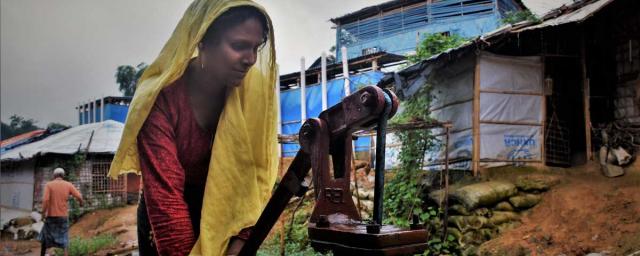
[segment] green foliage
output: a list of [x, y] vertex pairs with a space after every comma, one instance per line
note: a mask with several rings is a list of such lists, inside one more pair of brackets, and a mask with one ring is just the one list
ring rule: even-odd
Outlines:
[[16, 115], [12, 115], [9, 119], [9, 125], [3, 122], [1, 123], [0, 138], [2, 140], [6, 139], [25, 133], [40, 129], [40, 128], [36, 126], [37, 121], [30, 119], [26, 119], [23, 117]]
[[119, 85], [119, 91], [123, 92], [124, 96], [133, 96], [137, 86], [137, 82], [144, 72], [148, 66], [148, 65], [143, 62], [134, 67], [129, 65], [122, 65], [117, 67], [117, 70], [115, 75], [116, 81]]
[[[423, 172], [421, 171], [425, 154], [428, 149], [435, 146], [435, 140], [430, 130], [410, 130], [396, 133], [402, 144], [399, 155], [399, 167], [395, 172], [395, 176], [385, 185], [385, 199], [386, 221], [399, 226], [405, 227], [409, 225], [412, 215], [418, 215], [423, 223], [431, 216], [423, 208], [422, 182]], [[428, 109], [431, 101], [430, 91], [431, 87], [425, 84], [417, 93], [407, 100], [402, 102], [404, 109], [399, 115], [390, 122], [395, 123], [404, 123], [420, 121], [427, 121], [431, 120]]]
[[467, 41], [465, 39], [455, 34], [451, 35], [447, 35], [439, 33], [433, 34], [427, 34], [424, 38], [422, 42], [417, 46], [415, 55], [407, 56], [407, 61], [411, 64], [427, 59], [434, 55], [438, 54], [446, 50], [451, 48], [455, 48], [461, 45]]
[[504, 24], [514, 24], [522, 21], [526, 21], [541, 22], [539, 21], [541, 20], [528, 10], [525, 10], [521, 11], [512, 11], [506, 12], [505, 16], [501, 19], [501, 23]]
[[460, 251], [458, 243], [453, 235], [448, 235], [445, 241], [439, 238], [433, 238], [427, 242], [429, 248], [421, 255], [426, 256], [449, 255], [460, 255]]
[[[69, 256], [77, 256], [92, 255], [101, 249], [117, 244], [117, 239], [111, 235], [99, 235], [88, 239], [76, 238], [71, 238], [68, 249], [69, 251]], [[61, 249], [55, 249], [55, 256], [60, 256], [64, 255], [64, 251]]]
[[[296, 211], [293, 222], [287, 222], [284, 240], [285, 242], [284, 251], [284, 255], [305, 256], [313, 256], [332, 255], [330, 254], [324, 254], [313, 250], [310, 245], [307, 227], [309, 218], [313, 207], [312, 198], [306, 198], [298, 211]], [[280, 255], [280, 248], [281, 232], [275, 232], [271, 239], [264, 242], [257, 254], [259, 256], [273, 256]], [[287, 210], [283, 215], [287, 214]]]
[[46, 129], [49, 130], [62, 130], [70, 128], [71, 126], [59, 123], [53, 122], [48, 124]]

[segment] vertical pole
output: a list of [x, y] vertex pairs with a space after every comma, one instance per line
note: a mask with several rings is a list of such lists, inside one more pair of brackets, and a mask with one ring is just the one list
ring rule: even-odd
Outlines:
[[587, 75], [586, 58], [586, 49], [584, 35], [584, 31], [581, 37], [580, 51], [581, 55], [580, 59], [583, 85], [583, 101], [585, 125], [586, 152], [587, 160], [592, 160], [593, 158], [592, 154], [591, 135], [591, 130], [590, 107], [590, 81]]
[[322, 110], [326, 110], [328, 106], [327, 93], [327, 69], [326, 64], [327, 66], [326, 59], [326, 53], [322, 51], [321, 60], [321, 83], [322, 103]]
[[348, 60], [347, 53], [347, 49], [344, 45], [341, 49], [342, 57], [343, 74], [344, 82], [344, 87], [345, 97], [351, 94], [350, 86], [349, 73]]
[[379, 69], [378, 63], [378, 59], [374, 59], [372, 62], [372, 70], [374, 71], [378, 71]]
[[303, 56], [301, 59], [300, 84], [300, 86], [301, 92], [300, 90], [301, 114], [301, 126], [303, 122], [304, 123], [307, 117], [306, 112], [306, 84], [305, 63], [305, 59]]
[[98, 122], [99, 118], [98, 120], [98, 99], [95, 99], [93, 100], [94, 104], [94, 118], [95, 122]]
[[547, 118], [547, 104], [546, 83], [545, 72], [546, 64], [546, 59], [543, 55], [542, 59], [541, 78], [542, 83], [541, 87], [541, 101], [542, 123], [541, 132], [540, 136], [541, 139], [539, 144], [541, 148], [541, 156], [542, 166], [546, 165], [546, 132], [547, 126], [546, 128]]
[[105, 103], [104, 98], [106, 97], [102, 96], [101, 99], [101, 121], [106, 121], [104, 120], [105, 112]]
[[480, 109], [480, 64], [479, 64], [481, 56], [477, 55], [474, 72], [474, 82], [473, 87], [474, 91], [473, 104], [473, 136], [473, 153], [472, 155], [473, 175], [478, 176], [480, 157], [480, 119], [479, 115]]
[[451, 125], [446, 123], [444, 127], [446, 132], [445, 143], [445, 148], [444, 183], [444, 196], [443, 205], [444, 203], [443, 210], [443, 230], [442, 235], [443, 233], [442, 241], [446, 241], [447, 237], [448, 210], [449, 184], [449, 145], [450, 131]]
[[94, 110], [95, 106], [94, 107], [94, 102], [93, 100], [88, 103], [89, 105], [89, 115], [88, 113], [89, 117], [90, 123], [93, 123], [95, 120], [94, 114]]
[[[277, 130], [277, 135], [283, 134], [282, 133], [281, 111], [280, 100], [280, 96], [281, 98], [280, 91], [280, 82], [279, 69], [279, 65], [276, 65], [276, 74], [275, 95], [276, 114]], [[281, 159], [282, 155], [282, 146], [279, 142], [278, 147], [278, 155]]]
[[79, 102], [78, 107], [79, 121], [79, 125], [82, 125], [83, 123], [83, 119], [82, 106]]

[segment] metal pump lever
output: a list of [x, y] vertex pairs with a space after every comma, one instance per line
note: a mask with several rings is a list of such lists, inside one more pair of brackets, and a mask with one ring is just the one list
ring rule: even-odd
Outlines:
[[[383, 159], [376, 161], [376, 175], [383, 175], [384, 161], [384, 129], [387, 119], [393, 116], [397, 110], [399, 103], [396, 96], [390, 92], [374, 86], [369, 86], [359, 90], [343, 99], [340, 103], [322, 112], [318, 118], [308, 119], [301, 128], [299, 134], [299, 140], [301, 147], [290, 166], [272, 195], [239, 255], [255, 255], [260, 245], [264, 240], [293, 195], [300, 196], [305, 193], [307, 189], [302, 183], [309, 170], [313, 170], [313, 178], [316, 203], [310, 221], [313, 225], [317, 223], [319, 227], [325, 224], [337, 223], [332, 217], [339, 215], [347, 218], [349, 222], [360, 222], [360, 218], [350, 194], [350, 179], [352, 150], [351, 145], [352, 133], [358, 130], [370, 129], [376, 125], [383, 128], [379, 131], [378, 148], [382, 148], [382, 152], [377, 154]], [[378, 195], [378, 190], [382, 189], [383, 179], [376, 178], [377, 213], [380, 217], [376, 217], [376, 224], [382, 224], [382, 194]], [[313, 228], [310, 226], [310, 237]], [[331, 173], [330, 160], [333, 167]]]

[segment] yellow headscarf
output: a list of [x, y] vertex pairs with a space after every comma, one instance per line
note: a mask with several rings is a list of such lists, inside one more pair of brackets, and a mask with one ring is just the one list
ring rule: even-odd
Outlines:
[[157, 58], [148, 68], [140, 79], [137, 90], [131, 103], [120, 144], [109, 171], [109, 176], [115, 179], [121, 174], [131, 172], [140, 173], [139, 157], [136, 138], [156, 99], [161, 90], [182, 76], [191, 58], [197, 55], [197, 46], [211, 23], [219, 16], [230, 8], [244, 5], [256, 7], [264, 13], [267, 18], [269, 29], [268, 41], [259, 52], [256, 64], [250, 70], [240, 86], [233, 89], [228, 98], [218, 125], [207, 178], [200, 224], [200, 236], [190, 255], [224, 255], [230, 238], [242, 229], [254, 225], [269, 197], [277, 174], [277, 141], [275, 91], [276, 71], [273, 28], [269, 17], [261, 6], [249, 0], [195, 0], [188, 8], [168, 41]]

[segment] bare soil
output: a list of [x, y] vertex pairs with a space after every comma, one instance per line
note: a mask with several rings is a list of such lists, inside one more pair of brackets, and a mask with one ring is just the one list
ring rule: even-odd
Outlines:
[[[637, 160], [635, 165], [625, 169], [627, 173], [623, 176], [615, 178], [606, 178], [600, 172], [598, 165], [592, 164], [576, 168], [567, 169], [553, 168], [541, 171], [541, 174], [559, 177], [559, 183], [544, 195], [542, 202], [533, 208], [522, 220], [522, 225], [482, 245], [478, 252], [482, 255], [584, 255], [594, 252], [609, 255], [628, 255], [640, 250], [640, 165]], [[489, 178], [507, 177], [490, 172]]]

